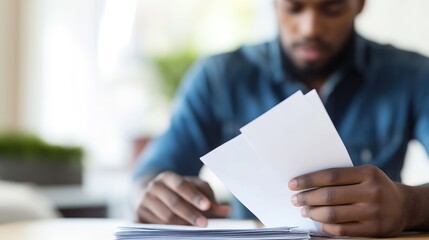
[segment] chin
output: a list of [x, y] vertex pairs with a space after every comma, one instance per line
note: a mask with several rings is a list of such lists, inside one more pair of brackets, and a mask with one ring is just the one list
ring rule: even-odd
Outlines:
[[304, 78], [315, 78], [326, 77], [332, 72], [323, 65], [310, 64], [298, 68], [298, 76]]
[[302, 69], [307, 69], [312, 70], [323, 69], [327, 64], [323, 61], [319, 60], [321, 61], [302, 61], [302, 64], [300, 64]]
[[316, 64], [306, 64], [299, 68], [300, 71], [305, 72], [324, 72], [325, 68], [324, 65]]

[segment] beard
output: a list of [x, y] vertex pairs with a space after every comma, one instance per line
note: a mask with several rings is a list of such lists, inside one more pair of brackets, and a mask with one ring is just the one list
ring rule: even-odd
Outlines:
[[283, 64], [285, 71], [291, 75], [295, 79], [299, 81], [310, 81], [314, 79], [326, 78], [333, 74], [335, 71], [344, 67], [352, 62], [354, 57], [354, 40], [355, 32], [353, 31], [348, 38], [341, 50], [337, 54], [332, 57], [323, 65], [318, 67], [309, 65], [310, 66], [300, 67], [295, 64], [289, 56], [287, 52], [283, 49]]

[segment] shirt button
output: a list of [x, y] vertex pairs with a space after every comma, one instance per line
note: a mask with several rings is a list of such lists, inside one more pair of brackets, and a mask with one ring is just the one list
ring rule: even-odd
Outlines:
[[362, 150], [361, 153], [361, 160], [365, 163], [367, 163], [371, 162], [373, 155], [372, 157], [372, 152], [368, 149], [366, 148]]

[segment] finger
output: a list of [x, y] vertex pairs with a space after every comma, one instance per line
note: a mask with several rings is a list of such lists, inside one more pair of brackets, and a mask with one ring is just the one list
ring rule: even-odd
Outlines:
[[212, 189], [208, 183], [200, 179], [196, 178], [192, 178], [188, 177], [190, 178], [186, 178], [189, 182], [193, 183], [196, 188], [212, 201], [215, 201], [215, 197], [214, 193]]
[[211, 209], [208, 211], [218, 217], [229, 217], [231, 213], [232, 210], [230, 206], [228, 205], [221, 205], [215, 204], [217, 205], [212, 205]]
[[167, 206], [169, 210], [192, 225], [203, 227], [207, 226], [207, 220], [201, 213], [185, 200], [178, 195], [169, 188], [161, 183], [157, 183], [154, 192], [156, 192], [156, 197]]
[[344, 186], [324, 187], [299, 193], [292, 196], [291, 201], [293, 205], [298, 206], [322, 206], [341, 205], [357, 203], [361, 202], [365, 198], [366, 194], [365, 193], [367, 190], [363, 188], [361, 184], [355, 184], [357, 185]]
[[365, 180], [365, 174], [363, 174], [363, 168], [366, 166], [358, 166], [360, 167], [340, 168], [335, 168], [323, 170], [299, 176], [289, 181], [289, 188], [296, 191], [301, 190], [318, 187], [334, 186], [345, 185], [349, 185], [361, 183]]
[[369, 224], [367, 222], [363, 223], [357, 222], [350, 222], [352, 223], [334, 224], [327, 224], [325, 223], [321, 224], [321, 228], [323, 232], [336, 236], [347, 236], [354, 237], [352, 236], [361, 237], [369, 237], [376, 236], [377, 232], [376, 228], [374, 228]]
[[184, 178], [176, 174], [172, 173], [165, 176], [162, 180], [165, 185], [173, 191], [180, 195], [184, 199], [199, 209], [205, 211], [209, 209], [211, 201], [202, 193], [195, 187]]
[[185, 220], [176, 215], [173, 211], [170, 210], [168, 206], [167, 206], [161, 201], [152, 195], [151, 194], [147, 194], [144, 200], [144, 203], [147, 209], [154, 215], [159, 219], [161, 220], [163, 224], [168, 224], [185, 225], [189, 225], [189, 223]]
[[159, 224], [163, 224], [164, 222], [156, 216], [148, 209], [142, 206], [138, 208], [137, 213], [137, 218], [139, 223], [144, 223]]
[[301, 215], [304, 217], [310, 218], [313, 220], [324, 223], [329, 223], [334, 224], [339, 223], [358, 222], [366, 219], [370, 214], [370, 209], [364, 207], [358, 204], [352, 205], [347, 205], [328, 207], [327, 206], [321, 207], [303, 207], [301, 210]]
[[216, 215], [214, 216], [223, 217], [228, 217], [231, 213], [231, 207], [228, 205], [221, 205], [217, 203], [212, 189], [208, 183], [200, 179], [196, 178], [188, 178], [188, 181], [192, 182], [198, 190], [199, 190], [203, 193], [212, 201], [211, 206], [211, 208], [207, 211], [210, 213]]

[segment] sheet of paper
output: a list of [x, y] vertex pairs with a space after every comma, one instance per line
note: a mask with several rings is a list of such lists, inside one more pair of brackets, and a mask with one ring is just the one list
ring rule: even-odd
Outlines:
[[223, 182], [238, 199], [247, 207], [268, 227], [293, 226], [309, 229], [314, 232], [319, 232], [319, 224], [300, 216], [300, 209], [290, 204], [290, 198], [294, 193], [287, 188], [289, 180], [299, 175], [328, 168], [353, 166], [347, 151], [320, 100], [316, 92], [313, 91], [304, 96], [299, 92], [282, 102], [241, 129], [242, 134], [211, 152], [201, 159]]
[[226, 218], [224, 219], [209, 219], [207, 228], [214, 229], [248, 229], [257, 228], [258, 226], [256, 221], [254, 220], [235, 220]]
[[345, 147], [315, 90], [313, 90], [302, 98], [292, 102], [287, 100], [279, 104], [265, 114], [262, 115], [242, 128], [241, 131], [255, 151], [266, 164], [271, 165], [282, 172], [285, 181], [289, 181], [292, 178], [307, 173], [327, 168], [352, 166], [351, 160]]
[[[270, 227], [291, 226], [298, 226], [297, 221], [292, 225], [287, 225], [288, 216], [292, 213], [299, 214], [299, 209], [290, 205], [290, 194], [287, 185], [282, 184], [282, 176], [267, 164], [263, 164], [246, 140], [242, 134], [233, 139], [201, 158], [205, 165], [218, 176], [230, 191], [266, 226]], [[300, 218], [299, 225], [307, 227], [305, 218]]]
[[138, 223], [123, 225], [125, 227], [135, 227], [133, 228], [149, 227], [159, 229], [164, 229], [168, 230], [172, 229], [179, 230], [196, 230], [201, 229], [199, 230], [216, 229], [254, 229], [258, 228], [256, 220], [236, 220], [230, 219], [224, 218], [226, 219], [208, 219], [208, 226], [205, 228], [201, 228], [192, 226], [182, 225], [155, 224], [142, 224]]

